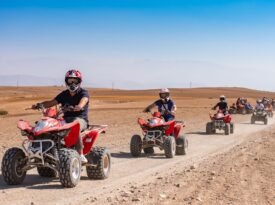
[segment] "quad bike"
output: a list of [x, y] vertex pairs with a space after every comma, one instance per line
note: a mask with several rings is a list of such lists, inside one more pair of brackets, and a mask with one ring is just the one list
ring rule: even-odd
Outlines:
[[226, 135], [233, 134], [234, 132], [234, 124], [231, 122], [232, 120], [230, 113], [225, 115], [222, 110], [218, 110], [218, 112], [217, 113], [213, 115], [209, 114], [211, 121], [206, 124], [206, 134], [215, 134], [217, 129], [220, 130], [224, 130], [225, 134]]
[[251, 124], [255, 124], [256, 121], [260, 121], [264, 122], [265, 125], [269, 124], [268, 123], [268, 118], [266, 110], [262, 109], [256, 109], [253, 113], [251, 117]]
[[82, 166], [86, 166], [86, 171], [89, 179], [104, 179], [108, 177], [111, 166], [111, 159], [110, 154], [106, 148], [102, 147], [94, 147], [95, 140], [96, 140], [100, 133], [105, 133], [107, 126], [105, 125], [89, 125], [87, 129], [81, 133], [84, 147], [83, 151], [89, 163], [81, 164], [80, 157], [75, 148], [78, 138], [80, 126], [78, 122], [66, 123], [61, 116], [64, 111], [63, 107], [59, 110], [52, 108], [45, 109], [41, 108], [43, 115], [41, 119], [36, 122], [34, 126], [31, 126], [29, 122], [21, 120], [18, 121], [18, 127], [21, 131], [22, 136], [26, 136], [28, 139], [24, 140], [21, 148], [14, 147], [7, 150], [3, 156], [2, 165], [2, 174], [5, 182], [9, 185], [17, 185], [23, 183], [27, 171], [31, 169], [36, 168], [40, 177], [55, 177], [59, 176], [60, 181], [63, 186], [67, 188], [75, 187], [80, 180]]
[[267, 115], [269, 118], [273, 118], [273, 109], [271, 108], [266, 108]]
[[130, 149], [132, 156], [137, 157], [141, 155], [142, 149], [145, 154], [154, 154], [154, 147], [158, 147], [160, 150], [164, 150], [165, 156], [168, 158], [172, 158], [176, 155], [186, 155], [186, 150], [188, 146], [188, 142], [185, 136], [180, 136], [180, 132], [185, 125], [184, 125], [183, 121], [176, 121], [174, 120], [166, 122], [164, 120], [159, 112], [153, 113], [151, 118], [147, 120], [141, 119], [143, 118], [138, 118], [138, 124], [141, 126], [143, 134], [143, 138], [139, 135], [133, 135], [131, 139], [130, 145]]
[[242, 115], [248, 114], [252, 114], [253, 112], [253, 107], [246, 105], [248, 106], [244, 105], [240, 105], [237, 107], [232, 105], [229, 110], [229, 113], [232, 114], [244, 114]]
[[228, 112], [231, 114], [237, 114], [237, 107], [233, 105], [231, 106], [230, 107]]

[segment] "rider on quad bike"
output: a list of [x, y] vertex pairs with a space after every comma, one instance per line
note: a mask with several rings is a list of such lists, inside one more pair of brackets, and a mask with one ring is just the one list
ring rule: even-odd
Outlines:
[[212, 122], [207, 122], [206, 127], [206, 133], [209, 134], [215, 134], [217, 129], [222, 130], [224, 130], [225, 135], [233, 134], [234, 132], [234, 123], [231, 122], [232, 120], [231, 116], [228, 112], [228, 105], [226, 101], [226, 99], [224, 95], [221, 95], [220, 98], [220, 102], [215, 105], [212, 109], [212, 110], [216, 110], [217, 107], [218, 109], [217, 113], [213, 115], [210, 112], [209, 114], [211, 121]]
[[273, 108], [274, 110], [275, 108], [275, 100], [273, 99], [271, 99], [271, 104]]
[[150, 110], [156, 106], [158, 107], [158, 111], [162, 114], [161, 115], [164, 119], [167, 122], [175, 119], [176, 106], [173, 100], [168, 97], [170, 97], [170, 93], [169, 89], [165, 88], [163, 89], [161, 89], [159, 93], [160, 99], [156, 101], [152, 104], [148, 106], [144, 109], [144, 112], [150, 112]]
[[[78, 121], [80, 125], [80, 132], [84, 131], [88, 125], [88, 116], [89, 98], [89, 94], [87, 90], [81, 88], [82, 76], [78, 70], [74, 69], [68, 71], [65, 75], [65, 82], [67, 89], [63, 91], [59, 94], [53, 99], [49, 101], [46, 101], [32, 105], [32, 109], [49, 108], [56, 105], [60, 104], [64, 107], [70, 108], [64, 112], [64, 119], [66, 123], [70, 123], [76, 121]], [[84, 163], [89, 162], [83, 154], [83, 144], [82, 139], [80, 133], [79, 134], [78, 140], [77, 144], [76, 149], [80, 155], [81, 162]]]
[[255, 107], [255, 109], [251, 117], [251, 124], [253, 124], [257, 121], [261, 121], [265, 123], [263, 124], [267, 124], [268, 123], [267, 114], [268, 116], [267, 110], [266, 110], [262, 100], [260, 99], [259, 99], [255, 102], [257, 103]]
[[221, 110], [226, 116], [228, 109], [228, 105], [226, 101], [226, 97], [223, 95], [221, 95], [219, 99], [221, 101], [217, 103], [212, 109], [212, 110], [216, 110], [217, 107], [220, 111]]
[[262, 100], [258, 99], [256, 102], [256, 104], [255, 109], [258, 110], [264, 110], [265, 108], [263, 102], [262, 104]]

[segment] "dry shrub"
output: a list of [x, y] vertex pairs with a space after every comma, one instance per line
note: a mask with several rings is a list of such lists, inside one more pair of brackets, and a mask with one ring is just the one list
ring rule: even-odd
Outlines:
[[8, 113], [8, 111], [2, 110], [0, 110], [0, 115], [7, 115]]

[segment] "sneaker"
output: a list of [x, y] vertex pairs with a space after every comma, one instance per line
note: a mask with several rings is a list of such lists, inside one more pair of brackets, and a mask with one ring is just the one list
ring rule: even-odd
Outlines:
[[82, 164], [88, 163], [88, 161], [86, 157], [84, 155], [80, 155], [80, 159]]

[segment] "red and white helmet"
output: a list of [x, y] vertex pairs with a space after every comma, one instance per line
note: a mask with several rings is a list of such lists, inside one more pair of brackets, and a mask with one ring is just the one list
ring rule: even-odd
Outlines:
[[82, 74], [80, 73], [81, 72], [75, 69], [73, 69], [68, 71], [67, 72], [65, 76], [65, 82], [66, 80], [66, 79], [71, 78], [75, 78], [79, 80], [81, 84], [82, 80]]
[[72, 92], [74, 92], [79, 89], [80, 85], [82, 81], [82, 76], [80, 72], [81, 71], [75, 70], [77, 69], [73, 69], [68, 71], [67, 72], [65, 75], [65, 82], [68, 89]]
[[160, 90], [159, 94], [166, 93], [170, 93], [170, 92], [168, 88], [164, 88], [160, 89]]
[[159, 95], [161, 99], [165, 99], [169, 98], [170, 94], [170, 92], [168, 88], [162, 88], [161, 90], [160, 88]]

